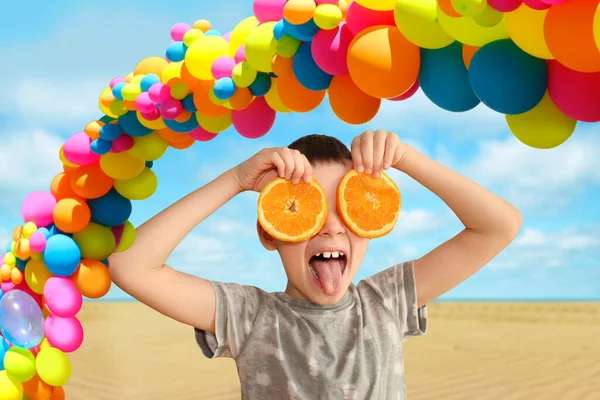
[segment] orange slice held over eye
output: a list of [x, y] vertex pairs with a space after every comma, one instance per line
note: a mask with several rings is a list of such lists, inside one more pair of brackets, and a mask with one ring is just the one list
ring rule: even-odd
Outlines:
[[401, 197], [400, 192], [395, 182], [382, 172], [380, 178], [375, 178], [369, 174], [360, 173], [353, 169], [346, 174], [338, 186], [337, 197], [337, 206], [339, 214], [347, 226], [357, 235], [369, 238], [377, 238], [388, 234], [394, 227], [398, 219], [401, 207]]
[[314, 178], [309, 184], [302, 180], [299, 184], [294, 184], [290, 181], [277, 177], [263, 188], [258, 199], [258, 219], [263, 229], [273, 237], [279, 240], [291, 242], [300, 242], [308, 239], [318, 233], [324, 225], [327, 215], [328, 205], [324, 190]]

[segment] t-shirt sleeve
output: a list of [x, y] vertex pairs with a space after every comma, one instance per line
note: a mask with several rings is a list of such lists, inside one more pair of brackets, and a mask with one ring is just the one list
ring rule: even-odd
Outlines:
[[194, 328], [196, 340], [204, 355], [209, 358], [226, 357], [236, 359], [243, 347], [252, 330], [262, 304], [265, 300], [264, 291], [254, 286], [242, 285], [234, 283], [227, 283], [210, 281], [213, 285], [216, 295], [215, 335], [200, 329]]
[[427, 305], [418, 308], [417, 303], [417, 294], [415, 277], [414, 272], [414, 261], [408, 261], [391, 267], [367, 278], [364, 281], [375, 293], [378, 298], [382, 301], [383, 305], [398, 322], [402, 330], [402, 339], [405, 340], [411, 337], [423, 335], [426, 333], [428, 320], [427, 311]]

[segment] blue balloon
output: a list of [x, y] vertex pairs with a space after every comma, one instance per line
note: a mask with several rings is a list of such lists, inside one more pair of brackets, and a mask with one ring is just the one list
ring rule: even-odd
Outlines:
[[284, 20], [284, 27], [286, 34], [287, 34], [299, 40], [306, 42], [312, 42], [313, 38], [320, 28], [316, 25], [312, 19], [306, 23], [299, 25], [295, 25], [290, 23], [286, 20]]
[[47, 240], [46, 246], [42, 254], [43, 260], [48, 270], [55, 275], [68, 277], [73, 274], [77, 269], [81, 260], [81, 252], [76, 242], [70, 237], [62, 234], [58, 234], [51, 237]]
[[106, 124], [112, 123], [111, 122], [116, 120], [116, 119], [106, 115], [104, 115], [98, 120], [100, 121]]
[[99, 133], [101, 138], [105, 140], [110, 141], [117, 139], [122, 133], [121, 127], [117, 124], [105, 124], [105, 125], [101, 127]]
[[19, 258], [17, 258], [16, 261], [16, 266], [20, 271], [24, 272], [27, 261]]
[[123, 100], [122, 91], [123, 87], [127, 84], [127, 82], [121, 81], [114, 85], [112, 89], [112, 93], [116, 100]]
[[522, 50], [510, 39], [504, 39], [489, 43], [480, 48], [474, 55], [469, 66], [469, 76], [473, 90], [483, 103], [493, 110], [505, 114], [520, 114], [528, 111], [535, 107], [542, 99], [546, 93], [548, 73], [546, 60], [534, 57]]
[[46, 238], [49, 239], [49, 237], [56, 235], [63, 235], [71, 237], [72, 235], [68, 233], [66, 233], [57, 228], [54, 224], [52, 224], [48, 227], [49, 231], [49, 236]]
[[211, 29], [204, 33], [205, 36], [221, 36], [220, 32], [216, 30], [212, 29]]
[[153, 84], [158, 83], [160, 82], [160, 78], [155, 74], [149, 74], [144, 76], [140, 82], [140, 87], [142, 91], [147, 92]]
[[286, 33], [285, 25], [284, 20], [279, 20], [275, 25], [273, 31], [273, 33], [275, 40], [280, 40]]
[[187, 46], [182, 42], [173, 42], [167, 47], [166, 51], [166, 55], [169, 60], [173, 62], [179, 62], [184, 60], [187, 49]]
[[197, 108], [194, 103], [193, 98], [193, 94], [189, 94], [181, 101], [183, 108], [187, 111], [192, 112], [196, 112]]
[[99, 139], [95, 139], [90, 145], [90, 150], [91, 148], [92, 152], [98, 155], [103, 155], [108, 153], [111, 149], [112, 145], [110, 141], [105, 140], [101, 138], [97, 138]]
[[101, 260], [101, 262], [107, 267], [111, 266], [109, 265], [109, 261], [108, 258]]
[[8, 253], [12, 251], [11, 247], [13, 246], [11, 246], [12, 242], [10, 242], [6, 245], [5, 252]]
[[88, 205], [91, 211], [91, 221], [109, 227], [117, 226], [126, 222], [130, 217], [132, 210], [132, 204], [130, 200], [122, 196], [113, 188], [110, 192], [99, 198], [88, 200]]
[[[5, 338], [13, 345], [24, 348], [29, 348], [37, 346], [42, 340], [44, 336], [44, 319], [41, 308], [34, 299], [27, 293], [17, 289], [13, 289], [0, 298], [0, 329]], [[0, 351], [5, 353], [5, 345], [1, 344]]]
[[163, 119], [163, 121], [167, 128], [179, 133], [187, 133], [191, 131], [199, 126], [199, 124], [195, 115], [196, 114], [192, 114], [188, 120], [183, 122], [179, 122], [175, 120]]
[[[4, 357], [6, 353], [10, 348], [10, 346], [6, 339], [0, 337], [0, 371], [4, 370], [5, 368], [4, 361]], [[0, 300], [2, 296], [2, 291], [0, 288]]]
[[463, 60], [462, 51], [463, 45], [459, 42], [454, 42], [448, 46], [440, 49], [421, 49], [421, 63], [419, 75], [419, 85], [425, 94], [434, 104], [443, 109], [454, 112], [462, 112], [467, 111], [477, 106], [481, 102], [475, 94], [471, 87], [468, 71]]
[[123, 132], [131, 136], [139, 137], [148, 135], [152, 133], [152, 129], [146, 127], [139, 122], [136, 112], [130, 111], [123, 115], [118, 118], [118, 122]]
[[219, 79], [215, 82], [213, 90], [216, 97], [221, 100], [226, 100], [232, 97], [234, 93], [236, 88], [235, 84], [231, 78], [224, 77]]
[[318, 67], [313, 58], [310, 43], [303, 43], [297, 52], [293, 60], [293, 70], [296, 77], [300, 84], [308, 89], [315, 91], [320, 91], [325, 90], [329, 87], [334, 75], [328, 74]]
[[152, 169], [153, 165], [154, 165], [153, 161], [146, 161], [145, 164], [146, 167], [150, 169]]
[[258, 72], [256, 77], [254, 81], [249, 87], [250, 92], [256, 97], [260, 97], [266, 95], [269, 91], [271, 87], [271, 80], [270, 76], [266, 73], [262, 72]]

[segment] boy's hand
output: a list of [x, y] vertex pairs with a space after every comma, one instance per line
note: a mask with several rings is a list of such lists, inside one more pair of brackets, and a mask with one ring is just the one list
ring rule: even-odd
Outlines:
[[234, 176], [239, 186], [241, 191], [251, 190], [260, 192], [265, 185], [278, 176], [285, 179], [290, 180], [294, 183], [299, 183], [302, 178], [308, 183], [312, 180], [312, 168], [306, 157], [297, 150], [293, 150], [285, 147], [263, 149], [259, 152], [233, 169]]
[[372, 131], [368, 130], [353, 139], [351, 146], [351, 150], [354, 168], [358, 172], [364, 172], [378, 178], [382, 171], [393, 167], [397, 167], [402, 161], [406, 151], [406, 145], [401, 142], [398, 136], [394, 133], [382, 130]]

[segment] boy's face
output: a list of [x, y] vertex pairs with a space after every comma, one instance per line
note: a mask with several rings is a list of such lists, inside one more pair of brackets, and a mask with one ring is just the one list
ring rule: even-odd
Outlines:
[[[327, 197], [329, 207], [326, 222], [318, 234], [305, 241], [297, 243], [284, 242], [274, 239], [258, 226], [261, 241], [267, 250], [278, 250], [288, 278], [288, 283], [285, 292], [294, 299], [300, 299], [323, 305], [329, 305], [336, 304], [345, 294], [365, 256], [369, 239], [358, 236], [348, 229], [337, 212], [336, 199], [337, 188], [345, 174], [352, 169], [352, 165], [349, 161], [344, 164], [340, 163], [319, 164], [313, 167], [313, 176], [322, 186]], [[315, 279], [310, 267], [319, 275], [319, 280]]]

